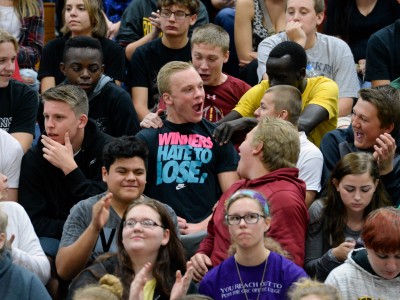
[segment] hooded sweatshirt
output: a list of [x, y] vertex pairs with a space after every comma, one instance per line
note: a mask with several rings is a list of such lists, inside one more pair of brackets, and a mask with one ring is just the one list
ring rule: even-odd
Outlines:
[[281, 244], [282, 247], [290, 254], [293, 261], [301, 267], [304, 263], [306, 230], [309, 218], [308, 212], [305, 203], [305, 184], [302, 180], [298, 179], [298, 168], [281, 168], [256, 179], [250, 180], [240, 180], [233, 184], [221, 197], [218, 202], [208, 226], [208, 233], [206, 238], [202, 242], [197, 253], [201, 253], [209, 256], [214, 267], [220, 263], [220, 262], [228, 257], [228, 250], [231, 243], [230, 234], [224, 220], [225, 210], [225, 203], [233, 193], [240, 189], [251, 189], [262, 193], [268, 198], [270, 207], [271, 216], [271, 224], [267, 236], [272, 238]]
[[15, 300], [25, 299], [34, 300], [44, 300], [51, 299], [43, 284], [36, 275], [22, 267], [19, 266], [12, 263], [11, 253], [7, 250], [3, 250], [4, 252], [0, 254], [0, 299]]
[[[87, 94], [89, 101], [89, 117], [94, 121], [101, 131], [115, 137], [126, 135], [134, 135], [140, 130], [139, 121], [130, 96], [124, 89], [116, 85], [113, 81], [113, 79], [103, 74], [100, 78], [95, 88]], [[62, 84], [69, 84], [69, 80], [65, 80]]]
[[[346, 129], [338, 129], [328, 132], [324, 137], [321, 143], [320, 148], [324, 158], [324, 166], [322, 174], [321, 182], [323, 189], [327, 189], [327, 184], [331, 172], [341, 158], [343, 158], [346, 154], [356, 152], [367, 152], [372, 154], [375, 150], [373, 148], [369, 149], [359, 149], [354, 146], [354, 134], [352, 124]], [[396, 206], [400, 205], [400, 130], [396, 130], [395, 132], [391, 132], [392, 137], [395, 139], [397, 148], [393, 161], [393, 170], [385, 175], [379, 176], [384, 186], [393, 205]], [[325, 194], [322, 191], [321, 194]]]
[[393, 279], [385, 279], [377, 275], [373, 270], [368, 260], [366, 248], [360, 248], [349, 253], [348, 258], [345, 263], [333, 270], [329, 275], [325, 282], [338, 288], [344, 300], [365, 299], [376, 299], [395, 300], [399, 299], [400, 289], [400, 275], [399, 275]]

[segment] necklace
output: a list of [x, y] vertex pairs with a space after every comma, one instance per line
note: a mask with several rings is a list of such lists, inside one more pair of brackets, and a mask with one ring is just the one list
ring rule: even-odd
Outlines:
[[[235, 264], [236, 268], [240, 281], [242, 285], [243, 290], [246, 300], [248, 300], [248, 297], [245, 289], [244, 286], [240, 273], [238, 265], [236, 259], [233, 260], [235, 260]], [[260, 284], [260, 288], [257, 296], [257, 300], [258, 300], [261, 292], [261, 284], [263, 283], [265, 274], [266, 273], [266, 269], [268, 258], [266, 258], [265, 262], [264, 269], [262, 277]]]

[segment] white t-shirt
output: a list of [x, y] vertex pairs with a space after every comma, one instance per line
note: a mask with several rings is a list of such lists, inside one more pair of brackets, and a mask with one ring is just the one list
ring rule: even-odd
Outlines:
[[12, 35], [18, 40], [19, 40], [21, 28], [22, 25], [20, 19], [16, 13], [13, 6], [7, 7], [9, 6], [0, 6], [0, 28], [4, 30], [5, 30]]
[[0, 130], [0, 172], [8, 177], [8, 184], [9, 188], [18, 188], [19, 184], [20, 171], [21, 165], [21, 161], [24, 153], [21, 144], [17, 140], [4, 130]]
[[10, 201], [0, 201], [0, 210], [8, 215], [8, 225], [6, 231], [8, 241], [13, 233], [15, 238], [12, 244], [12, 255], [13, 263], [25, 268], [36, 274], [43, 283], [46, 284], [50, 277], [50, 264], [45, 254], [42, 249], [38, 238], [33, 228], [33, 226], [24, 208], [18, 203]]
[[321, 178], [323, 166], [323, 156], [319, 148], [315, 146], [312, 142], [308, 140], [304, 132], [299, 132], [300, 142], [300, 152], [298, 161], [296, 166], [299, 170], [299, 178], [303, 180], [306, 184], [306, 190], [319, 192], [321, 188]]
[[[316, 72], [320, 75], [327, 77], [335, 81], [339, 88], [339, 98], [351, 97], [356, 98], [359, 87], [359, 83], [355, 66], [354, 58], [348, 45], [343, 41], [335, 37], [326, 35], [324, 34], [316, 33], [317, 38], [314, 47], [306, 50], [308, 64], [311, 64]], [[258, 47], [258, 67], [257, 72], [259, 80], [261, 80], [264, 73], [266, 73], [266, 62], [272, 49], [281, 42], [289, 40], [285, 32], [281, 32], [272, 36], [268, 37], [261, 42]]]

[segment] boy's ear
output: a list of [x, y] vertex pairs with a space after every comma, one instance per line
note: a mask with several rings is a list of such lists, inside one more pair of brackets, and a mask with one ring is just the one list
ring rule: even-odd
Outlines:
[[80, 120], [78, 127], [79, 129], [80, 127], [80, 129], [85, 127], [88, 121], [88, 116], [85, 114], [81, 114], [80, 118], [79, 116], [79, 122]]
[[60, 66], [59, 66], [62, 73], [65, 75], [65, 64], [62, 62], [60, 62]]
[[321, 12], [316, 15], [317, 19], [317, 25], [318, 27], [321, 23], [322, 25], [322, 23], [324, 19], [324, 12]]
[[304, 68], [302, 68], [298, 70], [298, 74], [297, 78], [298, 76], [297, 80], [299, 80], [299, 81], [304, 79], [306, 76], [306, 69]]
[[103, 182], [107, 182], [107, 179], [108, 173], [105, 167], [103, 165], [102, 167], [102, 171], [101, 169], [102, 173], [102, 178]]
[[104, 72], [105, 65], [103, 63], [101, 66], [101, 73], [105, 73]]
[[190, 16], [190, 25], [192, 26], [196, 23], [197, 19], [197, 14], [194, 14]]
[[392, 123], [385, 128], [385, 133], [391, 133], [393, 131], [394, 127], [394, 123]]
[[161, 95], [163, 100], [164, 100], [165, 104], [172, 105], [173, 103], [173, 101], [171, 97], [168, 93], [164, 93]]
[[255, 155], [259, 155], [257, 154], [262, 153], [263, 148], [264, 144], [261, 142], [252, 150], [252, 154]]
[[230, 52], [228, 51], [226, 51], [226, 53], [224, 55], [223, 63], [227, 63], [229, 59]]

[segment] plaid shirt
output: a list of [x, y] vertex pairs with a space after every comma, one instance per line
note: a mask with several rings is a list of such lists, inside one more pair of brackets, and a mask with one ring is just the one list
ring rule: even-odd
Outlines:
[[18, 63], [21, 68], [30, 68], [35, 69], [35, 65], [40, 59], [43, 46], [44, 42], [44, 23], [43, 4], [42, 0], [37, 0], [40, 12], [39, 13], [40, 16], [33, 16], [22, 18], [21, 23], [21, 32], [19, 42], [20, 49], [18, 55]]

